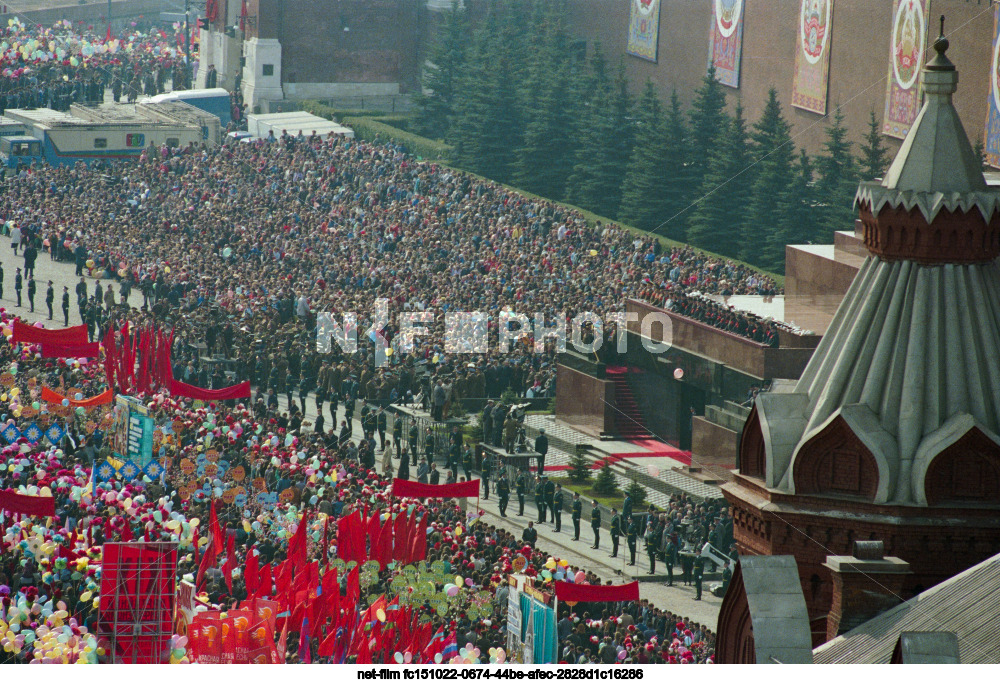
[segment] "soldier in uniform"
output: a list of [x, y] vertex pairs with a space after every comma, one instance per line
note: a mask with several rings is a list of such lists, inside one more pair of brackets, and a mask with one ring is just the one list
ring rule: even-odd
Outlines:
[[417, 445], [419, 434], [419, 430], [415, 421], [413, 421], [408, 431], [408, 439], [409, 451], [414, 454], [417, 453]]
[[650, 522], [647, 528], [645, 539], [646, 549], [650, 562], [650, 569], [647, 573], [651, 575], [655, 573], [655, 568], [656, 554], [658, 549], [659, 535], [654, 523]]
[[673, 537], [674, 536], [669, 537], [664, 550], [664, 560], [668, 573], [668, 585], [673, 586], [673, 568], [677, 561], [678, 557], [677, 545]]
[[48, 310], [48, 320], [53, 320], [53, 309], [54, 295], [53, 282], [49, 279], [45, 299]]
[[387, 417], [385, 409], [380, 409], [376, 417], [376, 427], [379, 435], [380, 443], [380, 448], [384, 450], [385, 448], [385, 436], [387, 428]]
[[466, 479], [471, 479], [470, 472], [472, 471], [474, 463], [473, 460], [473, 450], [468, 446], [466, 446], [463, 453], [462, 460], [462, 466]]
[[552, 512], [555, 525], [555, 532], [558, 533], [561, 531], [561, 514], [564, 503], [562, 489], [561, 485], [556, 485], [554, 491], [552, 502]]
[[549, 480], [547, 476], [542, 475], [542, 479], [544, 487], [544, 504], [548, 510], [549, 515], [552, 517], [552, 521], [554, 522], [554, 513], [553, 506], [555, 490], [555, 484]]
[[599, 533], [601, 522], [601, 513], [596, 500], [592, 501], [591, 521], [591, 525], [594, 535], [594, 544], [591, 549], [599, 549]]
[[636, 558], [636, 552], [637, 540], [640, 529], [639, 526], [639, 521], [634, 517], [628, 521], [627, 536], [627, 542], [630, 554], [630, 561], [626, 564], [629, 566], [635, 566]]
[[[393, 440], [396, 453], [397, 460], [400, 456], [402, 444], [402, 420], [400, 416], [396, 415], [393, 422]], [[468, 479], [468, 472], [465, 473]]]
[[574, 527], [574, 540], [579, 540], [580, 530], [580, 521], [582, 513], [582, 504], [579, 493], [574, 493], [572, 508], [572, 519]]
[[623, 503], [622, 514], [624, 522], [624, 528], [628, 528], [631, 522], [633, 507], [633, 502], [630, 494], [626, 491]]
[[518, 516], [523, 516], [524, 512], [526, 489], [526, 475], [524, 471], [519, 471], [515, 484], [515, 488], [518, 500], [519, 508]]
[[534, 491], [534, 498], [536, 505], [538, 517], [538, 523], [540, 524], [545, 521], [545, 507], [544, 484], [541, 477], [536, 477], [536, 481]]
[[492, 463], [490, 458], [484, 454], [483, 465], [482, 464], [481, 477], [483, 482], [484, 494], [484, 499], [488, 500], [489, 496], [489, 480], [492, 473]]
[[701, 600], [703, 581], [703, 558], [699, 557], [695, 559], [694, 568], [694, 580], [696, 591], [696, 595], [695, 600]]
[[510, 494], [510, 488], [506, 473], [502, 471], [496, 487], [496, 491], [499, 498], [499, 508], [501, 517], [506, 517], [505, 513], [507, 508]]
[[64, 325], [67, 326], [69, 325], [70, 298], [68, 286], [64, 286], [64, 290], [62, 298], [62, 308], [64, 315]]
[[612, 513], [610, 533], [613, 546], [613, 551], [610, 557], [615, 558], [617, 557], [620, 536], [622, 531], [621, 526], [621, 519], [616, 508], [612, 508]]

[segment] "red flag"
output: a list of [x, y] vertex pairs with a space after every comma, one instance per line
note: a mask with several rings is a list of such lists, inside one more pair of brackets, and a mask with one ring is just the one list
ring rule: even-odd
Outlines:
[[134, 536], [129, 521], [125, 518], [121, 533], [121, 542], [130, 542], [134, 541]]
[[360, 597], [360, 585], [359, 574], [360, 566], [355, 566], [353, 570], [348, 575], [346, 596], [348, 602], [353, 603], [357, 601]]
[[376, 556], [382, 529], [382, 522], [378, 513], [368, 518], [367, 525], [367, 533], [369, 544], [369, 550], [365, 557], [367, 559], [371, 559]]
[[272, 567], [270, 563], [261, 568], [258, 574], [258, 584], [255, 596], [259, 598], [267, 598], [271, 596], [272, 592]]
[[407, 564], [411, 564], [426, 559], [427, 549], [427, 532], [426, 515], [419, 520], [411, 541]]
[[252, 596], [256, 594], [259, 581], [259, 563], [258, 556], [255, 552], [251, 551], [247, 559], [244, 571], [244, 579], [247, 595]]
[[274, 580], [276, 591], [276, 596], [279, 601], [287, 600], [292, 587], [292, 565], [287, 559], [278, 565], [274, 574]]
[[391, 560], [404, 561], [408, 553], [408, 549], [406, 545], [408, 539], [407, 534], [408, 519], [405, 512], [399, 512], [396, 517], [393, 524], [393, 530], [394, 542], [391, 554]]
[[337, 627], [329, 628], [327, 637], [320, 643], [318, 651], [318, 656], [323, 657], [329, 657], [333, 655], [336, 649], [337, 633]]
[[286, 659], [287, 636], [288, 632], [288, 620], [286, 619], [277, 643], [277, 650], [279, 659], [281, 663], [285, 663]]
[[373, 548], [372, 558], [378, 561], [383, 569], [393, 560], [393, 543], [394, 525], [391, 517], [384, 522], [380, 534], [377, 548]]
[[307, 509], [304, 513], [302, 518], [299, 522], [297, 529], [293, 537], [289, 542], [287, 555], [294, 567], [301, 568], [307, 561], [307, 532], [309, 520], [309, 510]]
[[201, 587], [204, 575], [208, 568], [214, 566], [221, 552], [225, 550], [225, 540], [220, 529], [217, 516], [215, 501], [213, 501], [211, 507], [209, 529], [211, 536], [198, 570], [196, 581], [196, 589]]

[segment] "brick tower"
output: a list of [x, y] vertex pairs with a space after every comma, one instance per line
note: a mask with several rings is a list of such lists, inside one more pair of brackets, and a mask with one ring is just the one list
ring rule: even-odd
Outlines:
[[926, 101], [884, 179], [861, 183], [855, 199], [863, 224], [868, 256], [800, 380], [759, 395], [744, 428], [739, 455], [739, 475], [722, 489], [733, 510], [735, 537], [741, 554], [795, 555], [816, 643], [823, 641], [834, 587], [826, 556], [850, 555], [853, 540], [883, 540], [886, 552], [911, 566], [898, 599], [905, 599], [1000, 551], [1000, 265], [1000, 188], [987, 183], [952, 102], [959, 75], [947, 57], [948, 41], [941, 35], [933, 45], [937, 53], [921, 72]]

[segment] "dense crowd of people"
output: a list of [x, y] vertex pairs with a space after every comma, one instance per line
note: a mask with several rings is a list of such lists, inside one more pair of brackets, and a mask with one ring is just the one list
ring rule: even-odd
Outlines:
[[186, 66], [176, 31], [152, 26], [134, 26], [112, 37], [95, 32], [94, 28], [61, 22], [50, 28], [26, 25], [13, 18], [0, 27], [0, 116], [7, 109], [45, 107], [65, 112], [73, 104], [100, 104], [106, 101], [108, 89], [115, 101], [135, 102], [140, 96], [158, 94], [167, 90], [191, 87], [191, 73]]
[[[81, 282], [54, 298], [57, 311], [75, 305], [92, 341], [128, 324], [174, 330], [173, 375], [184, 382], [216, 390], [246, 380], [255, 390], [250, 399], [201, 405], [171, 396], [163, 387], [142, 397], [158, 427], [162, 474], [142, 477], [96, 477], [97, 469], [112, 453], [108, 408], [60, 410], [39, 400], [42, 386], [82, 398], [107, 389], [102, 363], [44, 359], [33, 345], [0, 343], [1, 429], [17, 428], [1, 451], [0, 488], [55, 498], [57, 514], [50, 523], [4, 517], [0, 574], [0, 662], [104, 661], [107, 649], [95, 639], [102, 543], [135, 537], [179, 543], [178, 578], [194, 582], [213, 504], [236, 540], [225, 566], [211, 566], [199, 588], [202, 606], [232, 607], [249, 596], [240, 569], [253, 557], [270, 564], [284, 560], [300, 521], [311, 519], [309, 556], [324, 563], [337, 555], [337, 537], [324, 547], [323, 522], [362, 510], [387, 515], [426, 512], [428, 565], [437, 562], [466, 578], [463, 596], [483, 589], [493, 596], [487, 618], [472, 619], [459, 607], [445, 614], [427, 604], [420, 608], [431, 623], [485, 663], [504, 645], [507, 580], [517, 562], [547, 590], [554, 579], [600, 584], [601, 578], [486, 522], [464, 501], [401, 499], [390, 496], [392, 476], [427, 482], [436, 454], [444, 465], [432, 484], [467, 480], [479, 465], [468, 446], [417, 455], [420, 436], [402, 432], [402, 421], [385, 419], [389, 403], [420, 403], [437, 419], [553, 395], [558, 340], [536, 327], [501, 351], [497, 339], [510, 314], [540, 315], [550, 326], [589, 311], [610, 321], [630, 296], [768, 345], [776, 345], [777, 327], [707, 300], [703, 294], [776, 294], [773, 280], [749, 268], [607, 225], [589, 226], [579, 213], [437, 165], [417, 162], [398, 146], [298, 133], [276, 139], [209, 148], [148, 148], [137, 162], [20, 169], [0, 193], [0, 223], [32, 262], [41, 255], [74, 262]], [[108, 86], [116, 97], [160, 91], [179, 65], [167, 35], [149, 32], [117, 48], [62, 27], [50, 37], [77, 49], [91, 45], [87, 60], [9, 49], [0, 61], [0, 106], [67, 106], [72, 101], [101, 101]], [[643, 602], [564, 605], [558, 616], [560, 662], [695, 663], [714, 659], [714, 635], [707, 626]], [[732, 550], [732, 524], [720, 506], [673, 498], [668, 510], [630, 513], [621, 535], [639, 538], [644, 552], [693, 580], [679, 551], [685, 543]], [[290, 632], [286, 661], [345, 661], [320, 653], [320, 638]], [[358, 336], [357, 352], [316, 342], [325, 313]], [[399, 566], [382, 569], [362, 590], [361, 610], [398, 588]], [[399, 314], [426, 314], [426, 332], [408, 336]], [[22, 26], [10, 25], [0, 36], [11, 45], [37, 37]], [[246, 476], [235, 480], [217, 468], [206, 474], [207, 452]], [[59, 427], [53, 440], [24, 436], [35, 425]], [[389, 319], [376, 321], [376, 300], [385, 300]], [[13, 312], [0, 310], [0, 322], [8, 338]], [[305, 419], [308, 398], [315, 400], [316, 418]], [[480, 311], [475, 321], [444, 314]], [[354, 433], [354, 410], [360, 410], [361, 434]], [[604, 337], [614, 339], [615, 322], [607, 322]]]

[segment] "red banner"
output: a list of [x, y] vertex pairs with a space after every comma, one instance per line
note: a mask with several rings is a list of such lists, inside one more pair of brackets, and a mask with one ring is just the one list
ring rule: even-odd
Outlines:
[[12, 342], [19, 343], [77, 345], [86, 345], [88, 341], [86, 326], [82, 325], [56, 330], [50, 330], [34, 327], [15, 320], [13, 326]]
[[46, 516], [51, 517], [55, 516], [55, 509], [54, 498], [19, 494], [11, 489], [0, 491], [0, 509], [6, 513], [36, 516]]
[[175, 610], [177, 550], [176, 543], [159, 542], [139, 543], [105, 543], [103, 547], [100, 601], [96, 634], [99, 639], [109, 641], [108, 662], [115, 663], [154, 664], [167, 662]]
[[479, 480], [473, 480], [458, 483], [434, 485], [399, 479], [393, 479], [392, 495], [401, 497], [424, 498], [459, 498], [478, 497], [480, 488]]
[[586, 585], [578, 584], [563, 581], [559, 581], [554, 583], [556, 596], [559, 600], [573, 602], [608, 602], [631, 601], [639, 600], [639, 583], [636, 581], [626, 584], [614, 586]]
[[233, 386], [215, 390], [204, 389], [172, 379], [169, 386], [171, 395], [190, 398], [195, 400], [210, 401], [232, 400], [249, 398], [251, 394], [250, 382], [246, 381]]
[[[87, 408], [110, 404], [114, 399], [114, 392], [110, 388], [102, 393], [88, 399], [74, 400], [76, 399], [69, 399], [69, 406]], [[60, 403], [68, 397], [66, 397], [44, 386], [41, 393], [41, 399], [48, 403]]]
[[99, 345], [97, 342], [84, 344], [62, 344], [43, 342], [41, 346], [41, 354], [43, 358], [95, 358], [99, 356]]

